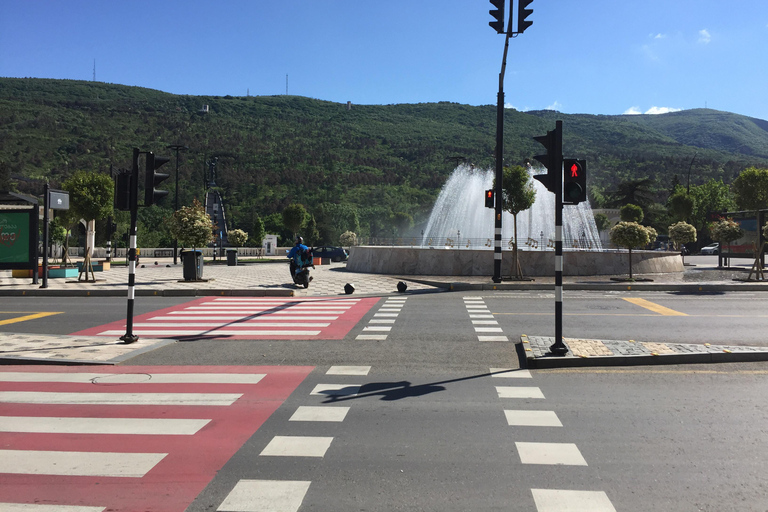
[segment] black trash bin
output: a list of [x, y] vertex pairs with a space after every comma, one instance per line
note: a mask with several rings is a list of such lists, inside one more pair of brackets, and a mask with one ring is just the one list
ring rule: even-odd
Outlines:
[[185, 280], [189, 281], [202, 279], [203, 267], [203, 260], [202, 251], [185, 251], [183, 255], [183, 276]]
[[230, 266], [237, 266], [238, 262], [237, 255], [237, 250], [235, 249], [227, 249], [226, 254], [227, 252], [227, 265]]

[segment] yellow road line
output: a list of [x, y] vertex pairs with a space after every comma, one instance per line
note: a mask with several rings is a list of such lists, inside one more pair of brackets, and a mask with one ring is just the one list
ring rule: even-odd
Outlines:
[[26, 321], [45, 317], [64, 313], [62, 312], [41, 312], [37, 313], [23, 316], [0, 321], [0, 325], [6, 325]]
[[688, 316], [687, 314], [673, 310], [641, 298], [622, 298], [624, 300], [647, 309], [657, 313], [661, 315], [668, 316]]

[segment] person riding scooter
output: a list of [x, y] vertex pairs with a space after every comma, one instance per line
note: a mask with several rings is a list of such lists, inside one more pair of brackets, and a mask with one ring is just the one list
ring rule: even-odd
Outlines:
[[[292, 249], [288, 252], [287, 256], [290, 260], [290, 266], [291, 276], [294, 282], [296, 282], [297, 274], [301, 272], [306, 266], [313, 266], [311, 251], [307, 246], [303, 244], [303, 238], [300, 236], [296, 236], [296, 243]], [[308, 280], [312, 280], [311, 276]]]

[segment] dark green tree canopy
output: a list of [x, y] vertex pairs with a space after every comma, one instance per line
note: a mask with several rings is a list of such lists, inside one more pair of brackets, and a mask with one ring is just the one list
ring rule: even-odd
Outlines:
[[114, 181], [106, 174], [81, 171], [76, 172], [62, 184], [63, 189], [69, 192], [70, 200], [70, 208], [76, 216], [81, 217], [87, 221], [103, 219], [113, 214]]

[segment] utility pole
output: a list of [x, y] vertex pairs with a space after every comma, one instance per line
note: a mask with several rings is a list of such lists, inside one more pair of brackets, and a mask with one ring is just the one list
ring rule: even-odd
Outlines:
[[[188, 147], [177, 142], [177, 143], [166, 146], [176, 152], [176, 161], [175, 184], [175, 195], [174, 212], [179, 211], [179, 151], [183, 151], [189, 149]], [[178, 240], [174, 238], [173, 264], [177, 265], [178, 249]]]

